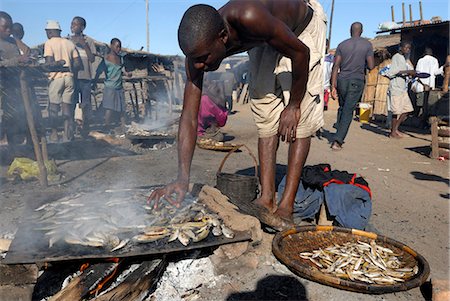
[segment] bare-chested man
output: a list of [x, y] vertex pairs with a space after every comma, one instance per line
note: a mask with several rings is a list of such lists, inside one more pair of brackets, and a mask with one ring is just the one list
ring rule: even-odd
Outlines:
[[[178, 149], [179, 170], [177, 179], [163, 188], [155, 191], [150, 195], [150, 200], [156, 200], [155, 207], [161, 197], [176, 205], [182, 201], [188, 188], [191, 163], [196, 142], [197, 116], [202, 90], [202, 84], [204, 72], [217, 70], [224, 58], [242, 52], [249, 51], [251, 80], [250, 86], [251, 106], [258, 131], [258, 147], [261, 172], [261, 195], [255, 202], [283, 218], [292, 219], [293, 204], [298, 187], [300, 176], [310, 148], [310, 137], [323, 125], [322, 106], [323, 83], [322, 66], [325, 49], [326, 18], [321, 7], [317, 0], [273, 0], [261, 1], [236, 0], [228, 2], [218, 11], [209, 5], [195, 5], [186, 11], [181, 21], [178, 32], [179, 45], [186, 57], [186, 68], [187, 78], [184, 95], [184, 103], [180, 123]], [[275, 203], [275, 179], [276, 153], [280, 138], [289, 144], [287, 182], [282, 198], [277, 207]], [[173, 193], [177, 194], [176, 201], [170, 197]]]

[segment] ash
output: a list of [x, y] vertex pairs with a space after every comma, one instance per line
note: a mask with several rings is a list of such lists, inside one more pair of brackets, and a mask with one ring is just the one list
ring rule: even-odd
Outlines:
[[214, 267], [209, 258], [201, 258], [199, 259], [188, 259], [170, 263], [159, 282], [155, 291], [147, 300], [170, 301], [193, 300], [199, 297], [197, 289], [203, 286], [210, 288], [216, 286], [216, 282], [220, 281], [227, 276], [222, 275], [218, 276], [214, 276]]

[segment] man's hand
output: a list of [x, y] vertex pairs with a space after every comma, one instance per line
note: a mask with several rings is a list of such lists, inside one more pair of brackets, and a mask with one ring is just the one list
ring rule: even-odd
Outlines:
[[294, 142], [296, 138], [296, 132], [299, 120], [300, 120], [300, 107], [292, 105], [287, 105], [281, 114], [279, 127], [278, 129], [278, 133], [281, 137], [282, 141], [290, 142]]
[[331, 94], [331, 96], [335, 101], [338, 97], [338, 95], [336, 87], [332, 87]]
[[[150, 195], [147, 202], [154, 202], [153, 207], [154, 209], [158, 209], [159, 203], [162, 199], [166, 200], [170, 204], [178, 208], [183, 200], [187, 192], [188, 188], [188, 183], [176, 181], [169, 184], [162, 188], [154, 190]], [[171, 195], [176, 194], [176, 199], [174, 200]]]

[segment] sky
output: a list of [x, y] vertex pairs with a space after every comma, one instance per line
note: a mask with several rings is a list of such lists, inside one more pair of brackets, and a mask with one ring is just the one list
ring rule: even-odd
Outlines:
[[[12, 17], [14, 22], [23, 23], [25, 30], [24, 42], [30, 46], [34, 46], [43, 43], [47, 39], [44, 28], [47, 20], [57, 20], [61, 23], [63, 37], [70, 34], [70, 24], [73, 17], [78, 15], [84, 17], [87, 21], [86, 34], [99, 41], [108, 43], [113, 37], [120, 38], [123, 47], [134, 49], [146, 48], [146, 0], [141, 0], [0, 0], [0, 10], [8, 12]], [[331, 48], [335, 48], [339, 43], [349, 37], [349, 29], [352, 22], [359, 21], [365, 26], [363, 36], [370, 38], [374, 37], [380, 23], [391, 20], [391, 5], [394, 6], [396, 22], [402, 20], [402, 0], [339, 0], [335, 0], [331, 44]], [[177, 29], [182, 16], [186, 9], [195, 4], [204, 3], [219, 8], [227, 2], [223, 0], [149, 0], [150, 52], [165, 55], [171, 55], [182, 54], [177, 41]], [[422, 0], [423, 12], [424, 19], [429, 19], [434, 16], [439, 16], [444, 20], [448, 20], [449, 5], [447, 0]], [[412, 7], [414, 20], [419, 19], [419, 0], [403, 0], [405, 4], [406, 19], [409, 20], [409, 3]], [[319, 0], [328, 16], [331, 12], [331, 0]]]

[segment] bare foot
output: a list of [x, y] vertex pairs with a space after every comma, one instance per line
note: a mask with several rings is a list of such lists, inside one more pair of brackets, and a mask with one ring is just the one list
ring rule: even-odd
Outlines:
[[278, 207], [274, 214], [275, 215], [279, 217], [288, 222], [293, 223], [293, 221], [292, 210], [287, 209], [280, 207]]
[[389, 134], [389, 138], [392, 138], [399, 139], [403, 138], [403, 135], [401, 135], [397, 132], [392, 132]]
[[256, 199], [254, 202], [254, 204], [260, 207], [262, 207], [266, 209], [271, 213], [273, 213], [275, 209], [274, 206], [274, 201], [270, 199], [262, 198], [263, 197]]

